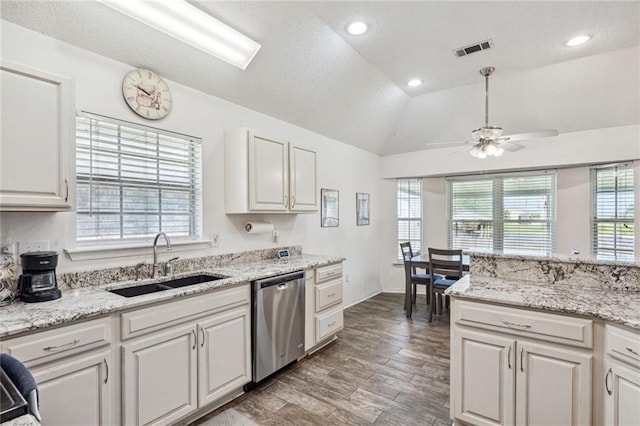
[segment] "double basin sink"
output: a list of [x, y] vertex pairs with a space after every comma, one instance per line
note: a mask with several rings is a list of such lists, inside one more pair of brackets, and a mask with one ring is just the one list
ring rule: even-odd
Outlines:
[[228, 277], [215, 276], [211, 275], [196, 275], [172, 280], [160, 283], [156, 283], [108, 290], [110, 292], [128, 298], [163, 291], [169, 290], [202, 283], [223, 279]]

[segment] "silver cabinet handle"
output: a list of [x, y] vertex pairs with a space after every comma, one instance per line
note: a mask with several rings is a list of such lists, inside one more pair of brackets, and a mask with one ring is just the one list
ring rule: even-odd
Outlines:
[[509, 345], [508, 350], [508, 369], [511, 369], [511, 355], [512, 347], [513, 346]]
[[104, 361], [106, 369], [106, 376], [104, 381], [105, 385], [108, 381], [109, 377], [109, 368], [108, 361], [105, 356]]
[[71, 347], [74, 346], [80, 342], [80, 340], [76, 339], [73, 340], [73, 341], [63, 344], [55, 346], [49, 346], [42, 349], [46, 351], [52, 351], [50, 352], [61, 350], [67, 347]]
[[192, 330], [194, 341], [193, 343], [192, 350], [195, 350], [196, 348], [197, 337], [196, 332], [195, 330]]
[[65, 202], [68, 202], [69, 194], [69, 185], [68, 180], [69, 179], [65, 178], [65, 185], [66, 189]]
[[201, 347], [204, 347], [205, 339], [205, 332], [203, 327], [201, 327], [201, 332], [202, 338]]
[[531, 325], [525, 324], [520, 324], [502, 320], [502, 323], [507, 326], [510, 327], [515, 327], [528, 329], [531, 328]]
[[521, 348], [520, 355], [520, 371], [523, 372], [524, 372], [524, 364], [523, 360], [524, 348]]
[[640, 356], [640, 354], [634, 350], [634, 349], [630, 347], [626, 347], [625, 349], [630, 352], [636, 356]]
[[292, 209], [295, 205], [295, 196], [292, 195], [291, 198], [291, 207]]
[[327, 325], [330, 327], [336, 324], [336, 321], [334, 321], [330, 323]]
[[612, 369], [610, 368], [609, 368], [606, 374], [605, 379], [605, 387], [608, 394], [608, 395], [612, 395], [612, 391], [609, 388], [608, 382], [609, 378], [609, 377], [612, 373]]
[[327, 295], [328, 298], [333, 297], [335, 296], [335, 292]]
[[283, 196], [284, 206], [284, 207], [288, 207], [288, 196], [286, 194]]

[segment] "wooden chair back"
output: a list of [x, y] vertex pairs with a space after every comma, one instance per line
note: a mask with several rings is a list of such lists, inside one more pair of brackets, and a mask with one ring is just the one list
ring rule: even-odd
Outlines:
[[[404, 243], [400, 243], [400, 246], [403, 257], [404, 262], [406, 262], [410, 261], [413, 256], [413, 253], [410, 242], [402, 242]], [[416, 269], [414, 266], [412, 269], [412, 273], [416, 275]]]
[[449, 279], [457, 280], [463, 276], [463, 265], [462, 250], [450, 250], [446, 249], [428, 248], [429, 257], [430, 273], [431, 277], [435, 277], [437, 275], [442, 275]]

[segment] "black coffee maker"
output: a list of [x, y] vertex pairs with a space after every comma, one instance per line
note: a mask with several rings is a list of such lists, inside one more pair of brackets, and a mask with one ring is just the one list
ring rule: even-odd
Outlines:
[[57, 282], [55, 272], [58, 260], [58, 253], [54, 251], [39, 251], [20, 254], [23, 272], [18, 281], [18, 292], [20, 300], [31, 303], [48, 301], [57, 299], [61, 297], [61, 292], [57, 287]]

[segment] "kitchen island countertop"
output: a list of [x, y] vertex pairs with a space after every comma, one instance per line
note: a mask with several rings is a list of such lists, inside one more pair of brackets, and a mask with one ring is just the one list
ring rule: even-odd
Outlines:
[[447, 290], [445, 294], [458, 298], [516, 306], [560, 313], [566, 313], [598, 318], [618, 323], [640, 330], [640, 292], [608, 289], [596, 289], [568, 283], [547, 283], [482, 276], [478, 277], [471, 274], [465, 276]]
[[56, 300], [38, 303], [27, 303], [16, 301], [9, 305], [0, 308], [0, 339], [53, 326], [65, 324], [75, 321], [103, 316], [116, 312], [176, 299], [182, 297], [245, 284], [251, 281], [291, 272], [302, 271], [311, 268], [342, 262], [344, 258], [336, 256], [323, 256], [303, 254], [292, 256], [287, 261], [273, 260], [259, 260], [241, 263], [234, 263], [191, 271], [187, 273], [177, 274], [173, 278], [178, 278], [201, 274], [209, 274], [227, 277], [214, 281], [128, 298], [111, 293], [105, 290], [169, 281], [170, 277], [132, 281], [116, 282], [102, 285], [62, 290], [62, 297]]

